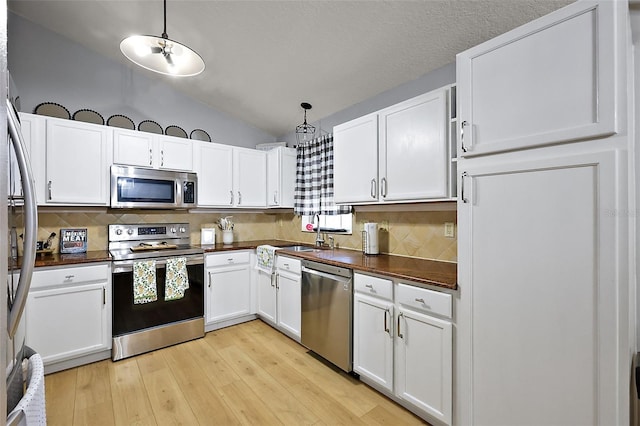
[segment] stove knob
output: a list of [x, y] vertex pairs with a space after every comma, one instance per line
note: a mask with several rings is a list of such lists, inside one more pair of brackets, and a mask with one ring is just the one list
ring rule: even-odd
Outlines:
[[127, 230], [127, 234], [129, 235], [133, 235], [134, 231], [134, 230], [130, 228]]
[[176, 233], [176, 228], [172, 227], [170, 230], [171, 233], [174, 234]]
[[180, 233], [186, 233], [186, 229], [183, 227], [180, 228]]
[[118, 228], [118, 230], [117, 228], [115, 232], [116, 234], [117, 235], [121, 235], [123, 231], [121, 230], [123, 229]]

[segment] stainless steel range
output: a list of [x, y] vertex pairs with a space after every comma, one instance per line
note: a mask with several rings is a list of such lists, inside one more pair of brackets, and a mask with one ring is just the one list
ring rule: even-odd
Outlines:
[[[171, 223], [167, 224], [116, 224], [108, 226], [109, 251], [112, 257], [113, 309], [113, 319], [112, 332], [113, 338], [112, 357], [114, 361], [204, 336], [204, 256], [201, 248], [191, 246], [189, 223]], [[174, 273], [166, 274], [170, 266], [173, 272], [177, 265], [182, 265], [186, 270], [184, 275], [188, 277], [188, 288], [183, 289], [179, 296], [174, 296]], [[142, 270], [153, 277], [145, 281], [144, 296], [149, 296], [150, 291], [153, 297], [141, 297], [141, 288], [139, 278], [134, 278], [134, 272], [141, 274]]]

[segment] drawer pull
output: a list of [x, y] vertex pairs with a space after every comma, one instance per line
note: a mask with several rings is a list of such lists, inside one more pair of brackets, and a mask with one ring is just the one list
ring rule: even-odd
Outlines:
[[65, 278], [65, 280], [71, 280], [76, 276], [74, 275], [66, 275]]
[[228, 260], [228, 262], [232, 263], [235, 261], [233, 260], [235, 259], [231, 258], [226, 259]]
[[366, 284], [365, 287], [373, 290], [373, 285], [371, 284]]
[[415, 298], [415, 301], [420, 303], [425, 304], [425, 302], [423, 298]]
[[399, 338], [404, 338], [403, 334], [401, 332], [400, 325], [401, 317], [403, 317], [403, 315], [401, 312], [398, 316], [397, 321], [397, 334]]

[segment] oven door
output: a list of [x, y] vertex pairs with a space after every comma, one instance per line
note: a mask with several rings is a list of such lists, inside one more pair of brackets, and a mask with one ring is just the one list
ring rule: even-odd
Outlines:
[[166, 262], [169, 257], [156, 258], [156, 275], [157, 301], [140, 304], [134, 304], [133, 280], [133, 261], [114, 261], [112, 273], [113, 299], [113, 318], [112, 333], [115, 337], [148, 329], [197, 318], [202, 318], [204, 314], [204, 263], [202, 255], [186, 256], [189, 287], [182, 298], [175, 300], [165, 301]]

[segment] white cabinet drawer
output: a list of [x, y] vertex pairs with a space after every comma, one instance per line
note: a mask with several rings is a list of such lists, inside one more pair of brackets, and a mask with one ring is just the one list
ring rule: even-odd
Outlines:
[[33, 274], [31, 284], [31, 289], [50, 287], [64, 285], [71, 285], [77, 283], [83, 283], [105, 281], [109, 279], [110, 273], [110, 264], [99, 264], [101, 265], [61, 267], [52, 269], [36, 269]]
[[224, 266], [238, 264], [249, 263], [250, 259], [250, 251], [227, 251], [227, 252], [216, 254], [209, 254], [205, 256], [206, 267]]
[[357, 273], [354, 273], [354, 288], [356, 292], [373, 296], [393, 301], [393, 282], [390, 280], [371, 276]]
[[450, 294], [429, 290], [411, 285], [399, 284], [397, 289], [396, 300], [399, 304], [421, 312], [432, 313], [448, 318], [452, 318], [452, 298]]
[[301, 275], [301, 261], [290, 257], [282, 256], [277, 256], [276, 261], [276, 265], [277, 269], [282, 270], [288, 271], [294, 274]]

